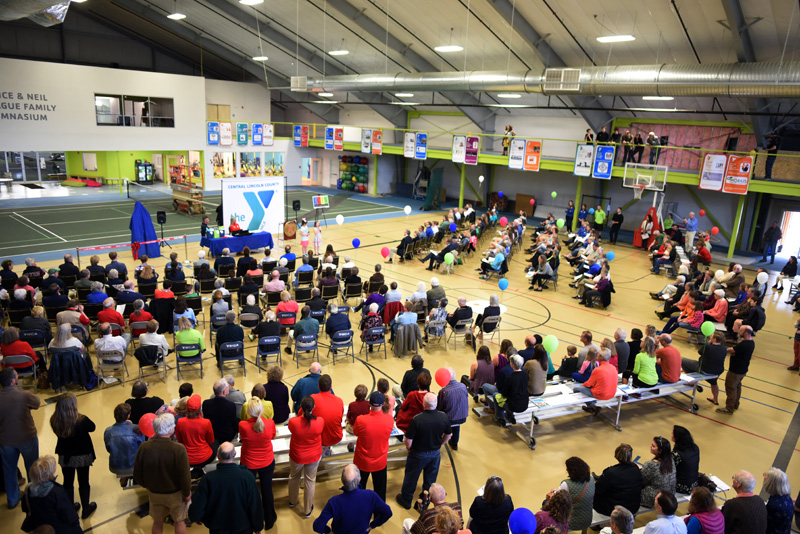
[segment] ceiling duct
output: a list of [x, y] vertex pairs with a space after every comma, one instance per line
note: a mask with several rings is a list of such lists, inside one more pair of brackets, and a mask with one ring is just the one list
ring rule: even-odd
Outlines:
[[595, 67], [576, 69], [548, 69], [539, 73], [530, 70], [513, 72], [485, 71], [378, 74], [368, 74], [316, 77], [308, 77], [303, 81], [292, 79], [292, 90], [303, 92], [340, 91], [386, 91], [390, 92], [413, 91], [522, 92], [558, 95], [631, 96], [663, 96], [796, 98], [800, 96], [800, 62], [754, 62], [756, 63], [617, 66]]
[[0, 0], [0, 21], [10, 21], [24, 18], [28, 18], [39, 25], [47, 27], [62, 23], [66, 16], [70, 4], [69, 0], [58, 2], [51, 0]]

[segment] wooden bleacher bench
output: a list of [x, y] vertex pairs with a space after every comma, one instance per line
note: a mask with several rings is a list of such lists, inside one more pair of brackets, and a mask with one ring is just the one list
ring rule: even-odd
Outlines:
[[[695, 402], [695, 396], [698, 390], [699, 381], [717, 377], [700, 373], [682, 374], [678, 383], [660, 384], [652, 388], [635, 388], [630, 385], [619, 385], [615, 394], [611, 399], [599, 401], [590, 396], [572, 391], [576, 383], [567, 383], [549, 384], [541, 397], [530, 397], [528, 408], [523, 412], [517, 412], [513, 414], [516, 424], [525, 426], [529, 431], [524, 434], [513, 429], [514, 424], [508, 427], [521, 439], [527, 442], [530, 449], [535, 451], [536, 441], [534, 434], [535, 425], [541, 420], [583, 413], [583, 406], [589, 402], [594, 402], [596, 407], [612, 409], [611, 417], [597, 416], [621, 432], [620, 418], [622, 406], [636, 402], [662, 397], [669, 397], [675, 394], [682, 394], [691, 399], [691, 404], [687, 407], [695, 415], [700, 408]], [[489, 416], [484, 407], [474, 407], [473, 412], [479, 417]], [[638, 399], [634, 394], [639, 395]]]

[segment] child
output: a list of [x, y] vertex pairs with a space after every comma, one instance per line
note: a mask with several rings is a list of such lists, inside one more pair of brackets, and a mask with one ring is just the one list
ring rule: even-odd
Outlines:
[[346, 430], [349, 434], [353, 432], [353, 426], [358, 416], [368, 414], [370, 411], [370, 404], [366, 399], [368, 392], [367, 386], [360, 384], [354, 389], [354, 394], [357, 399], [349, 404], [346, 417], [347, 419]]
[[314, 223], [314, 235], [313, 239], [314, 253], [319, 256], [322, 243], [322, 232], [320, 224], [318, 220]]
[[[384, 405], [384, 412], [389, 413], [394, 413], [396, 402], [396, 397], [389, 393], [390, 387], [389, 381], [385, 378], [380, 378], [377, 383], [377, 390], [383, 394], [386, 401]], [[388, 402], [388, 411], [386, 410], [387, 406]]]
[[597, 349], [592, 346], [589, 350], [585, 360], [577, 373], [573, 373], [572, 377], [575, 381], [581, 384], [588, 380], [592, 370], [598, 366], [597, 359]]
[[307, 255], [308, 248], [309, 242], [309, 233], [308, 222], [304, 217], [301, 221], [301, 226], [299, 230], [301, 236], [301, 240], [302, 252], [304, 256]]

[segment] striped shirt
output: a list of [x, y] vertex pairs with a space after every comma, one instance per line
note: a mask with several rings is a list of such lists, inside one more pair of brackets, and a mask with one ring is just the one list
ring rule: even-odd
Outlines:
[[449, 417], [451, 421], [466, 419], [469, 414], [469, 408], [468, 404], [469, 394], [465, 385], [452, 379], [447, 385], [439, 391], [437, 409], [443, 412]]

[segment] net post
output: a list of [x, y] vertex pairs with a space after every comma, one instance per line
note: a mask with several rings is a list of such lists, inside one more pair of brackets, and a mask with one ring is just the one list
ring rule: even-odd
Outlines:
[[78, 264], [79, 269], [81, 266], [80, 262], [80, 258], [79, 251], [80, 249], [76, 247], [76, 257]]
[[182, 237], [184, 238], [185, 252], [185, 256], [187, 260], [189, 259], [188, 252], [188, 247], [187, 236], [185, 235]]

